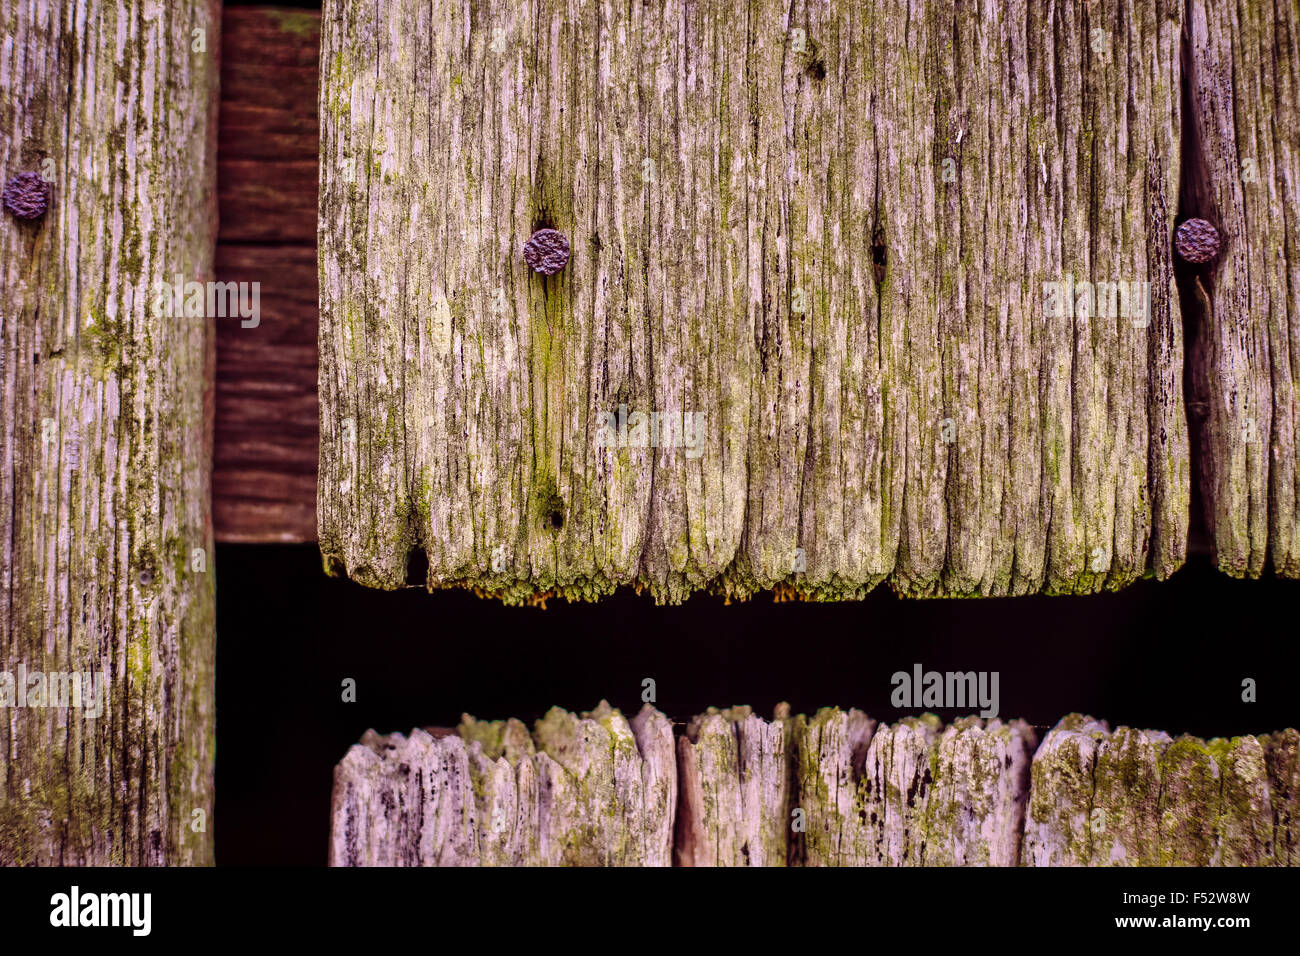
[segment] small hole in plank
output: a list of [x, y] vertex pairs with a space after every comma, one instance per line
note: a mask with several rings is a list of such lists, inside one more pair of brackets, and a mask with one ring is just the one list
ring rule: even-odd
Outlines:
[[409, 549], [406, 560], [406, 585], [412, 587], [427, 587], [428, 581], [429, 562], [427, 554], [421, 546]]
[[877, 228], [874, 234], [872, 248], [872, 257], [874, 265], [874, 273], [877, 284], [883, 283], [885, 277], [887, 264], [887, 253], [883, 229]]

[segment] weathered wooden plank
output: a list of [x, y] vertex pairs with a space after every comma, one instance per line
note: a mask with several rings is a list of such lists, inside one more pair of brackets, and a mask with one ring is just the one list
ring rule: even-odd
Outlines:
[[331, 865], [669, 865], [677, 784], [671, 723], [648, 704], [630, 723], [604, 702], [595, 711], [578, 717], [554, 708], [529, 732], [520, 721], [478, 722], [466, 715], [454, 736], [435, 737], [422, 730], [382, 737], [370, 731], [336, 768], [330, 855]]
[[809, 720], [799, 717], [800, 806], [806, 826], [801, 857], [804, 865], [887, 865], [1016, 865], [1034, 737], [1025, 724], [967, 718], [945, 728], [933, 715], [878, 726], [859, 712], [824, 709]]
[[[321, 76], [321, 459], [318, 526], [326, 567], [378, 588], [404, 586], [411, 552], [427, 553], [429, 586], [475, 585], [513, 602], [542, 591], [592, 599], [626, 583], [673, 602], [702, 587], [740, 595], [783, 584], [811, 597], [857, 596], [884, 580], [905, 594], [1091, 592], [1174, 571], [1186, 553], [1189, 474], [1180, 314], [1169, 249], [1179, 173], [1181, 3], [937, 5], [919, 15], [901, 0], [878, 4], [621, 5], [595, 0], [501, 0], [483, 9], [439, 2], [330, 0], [323, 10]], [[531, 274], [519, 250], [540, 225], [565, 231], [573, 257], [556, 277]], [[653, 444], [633, 428], [607, 443], [604, 416], [623, 410], [702, 425]], [[1117, 283], [1095, 301], [1068, 283]]]
[[238, 542], [298, 542], [315, 540], [319, 417], [317, 396], [318, 268], [316, 248], [319, 123], [316, 102], [319, 73], [319, 12], [234, 7], [224, 10], [219, 155], [221, 218], [216, 267], [219, 280], [260, 283], [260, 317], [255, 326], [231, 318], [218, 321], [213, 509], [217, 540]]
[[795, 753], [789, 734], [788, 706], [780, 709], [771, 724], [755, 716], [748, 707], [718, 711], [714, 709], [694, 719], [677, 742], [679, 791], [673, 862], [678, 866], [785, 866], [789, 858]]
[[1270, 795], [1274, 813], [1274, 831], [1272, 837], [1274, 859], [1278, 865], [1300, 866], [1300, 732], [1289, 729], [1282, 732], [1261, 737], [1260, 742], [1265, 749], [1270, 785]]
[[1189, 8], [1189, 135], [1194, 153], [1184, 180], [1182, 204], [1188, 214], [1210, 220], [1222, 234], [1222, 252], [1190, 280], [1197, 338], [1192, 367], [1203, 495], [1219, 568], [1236, 576], [1257, 576], [1268, 566], [1286, 577], [1300, 576], [1300, 472], [1297, 468], [1297, 433], [1300, 429], [1300, 7], [1293, 0], [1223, 5], [1191, 0]]
[[[219, 6], [206, 0], [83, 3], [21, 0], [0, 8], [0, 169], [6, 179], [26, 169], [47, 174], [52, 196], [45, 217], [26, 223], [0, 211], [0, 507], [5, 526], [0, 552], [0, 864], [210, 864], [214, 737], [214, 605], [210, 504], [212, 328], [204, 318], [171, 313], [157, 283], [210, 281], [216, 220], [215, 163]], [[81, 707], [61, 678], [80, 675]]]
[[[772, 722], [764, 721], [746, 707], [709, 711], [689, 722], [673, 748], [668, 721], [647, 706], [631, 727], [641, 754], [641, 779], [654, 799], [638, 805], [635, 760], [618, 788], [617, 748], [598, 727], [620, 728], [613, 737], [627, 740], [621, 719], [604, 704], [587, 719], [552, 710], [531, 737], [520, 722], [462, 723], [458, 736], [435, 740], [422, 731], [382, 738], [369, 733], [336, 769], [331, 856], [334, 865], [627, 862], [628, 829], [654, 833], [655, 853], [636, 862], [667, 864], [664, 835], [672, 830], [671, 861], [676, 866], [827, 866], [1292, 865], [1295, 859], [1300, 736], [1293, 728], [1271, 736], [1209, 740], [1122, 728], [1112, 734], [1104, 723], [1076, 714], [1062, 720], [1037, 749], [1035, 731], [1023, 722], [961, 718], [945, 727], [932, 713], [881, 726], [860, 712], [825, 708], [809, 719], [780, 704]], [[537, 788], [538, 748], [555, 756], [566, 772]], [[607, 794], [599, 828], [582, 794], [593, 786]], [[663, 786], [677, 787], [677, 801], [665, 797]]]
[[[1023, 853], [1030, 865], [1190, 865], [1201, 866], [1290, 865], [1290, 851], [1277, 852], [1277, 839], [1293, 839], [1294, 769], [1295, 731], [1258, 739], [1252, 736], [1206, 741], [1186, 736], [1175, 739], [1164, 733], [1122, 727], [1112, 734], [1105, 723], [1072, 714], [1049, 733], [1035, 758]], [[1271, 765], [1264, 751], [1271, 746], [1275, 755]]]

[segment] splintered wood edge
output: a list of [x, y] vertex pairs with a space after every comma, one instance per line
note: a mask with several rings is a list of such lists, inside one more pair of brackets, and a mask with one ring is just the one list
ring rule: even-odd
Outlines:
[[[824, 708], [811, 717], [790, 714], [785, 704], [766, 722], [746, 707], [713, 709], [676, 726], [648, 703], [630, 724], [605, 703], [581, 717], [553, 708], [530, 732], [517, 720], [480, 722], [465, 716], [460, 727], [381, 736], [370, 730], [335, 769], [330, 858], [333, 865], [661, 865], [700, 866], [976, 865], [1283, 866], [1300, 864], [1300, 732], [1212, 740], [1118, 727], [1076, 713], [1063, 718], [1041, 741], [1024, 721], [967, 717], [944, 725], [933, 713], [882, 725], [859, 711]], [[621, 752], [599, 728], [616, 727], [636, 748]], [[606, 821], [594, 830], [588, 820], [598, 812]]]

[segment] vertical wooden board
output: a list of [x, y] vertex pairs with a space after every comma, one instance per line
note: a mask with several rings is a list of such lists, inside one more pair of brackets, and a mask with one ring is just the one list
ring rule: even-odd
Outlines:
[[1265, 735], [1259, 738], [1266, 754], [1271, 802], [1274, 814], [1272, 842], [1275, 864], [1281, 866], [1300, 866], [1300, 733], [1293, 729], [1288, 729], [1275, 734]]
[[1047, 736], [1033, 760], [1032, 783], [1022, 854], [1026, 865], [1116, 866], [1120, 865], [1209, 866], [1274, 866], [1277, 825], [1270, 772], [1282, 772], [1278, 757], [1270, 765], [1269, 748], [1289, 738], [1290, 731], [1260, 740], [1252, 736], [1206, 741], [1184, 736], [1174, 740], [1164, 733], [1122, 727], [1112, 733], [1106, 725], [1076, 714], [1065, 717]]
[[1035, 755], [1032, 766], [1032, 782], [1021, 852], [1022, 864], [1032, 866], [1049, 866], [1084, 865], [1090, 856], [1090, 839], [1092, 784], [1099, 742], [1109, 732], [1105, 724], [1074, 714], [1066, 717], [1047, 735]]
[[[1169, 241], [1177, 180], [1178, 101], [1180, 4], [1170, 2], [1139, 16], [1130, 4], [1063, 5], [1042, 47], [1034, 43], [1030, 52], [1027, 183], [1030, 221], [1029, 315], [1042, 333], [1041, 372], [1041, 455], [1046, 526], [1045, 589], [1054, 593], [1119, 588], [1149, 571], [1164, 578], [1182, 563], [1186, 541], [1187, 505], [1186, 442], [1179, 388], [1178, 303], [1170, 265]], [[1051, 299], [1065, 306], [1065, 315], [1052, 314]], [[1024, 373], [1025, 360], [1016, 358], [1013, 375]], [[1153, 348], [1153, 335], [1174, 348]], [[1055, 296], [1045, 283], [1065, 284]], [[1154, 398], [1148, 382], [1162, 383]]]
[[0, 212], [0, 506], [6, 529], [0, 551], [0, 671], [28, 670], [25, 702], [31, 705], [31, 674], [92, 673], [108, 687], [98, 716], [63, 706], [6, 706], [0, 726], [0, 863], [126, 865], [211, 863], [214, 732], [214, 605], [210, 500], [212, 332], [204, 305], [187, 315], [170, 314], [158, 283], [210, 281], [216, 220], [215, 158], [219, 8], [205, 0], [82, 4], [21, 0], [0, 11], [0, 166], [6, 179], [26, 169], [49, 175], [52, 199], [43, 219], [27, 224]]
[[891, 583], [906, 594], [933, 591], [943, 568], [947, 529], [944, 493], [948, 456], [940, 443], [942, 374], [938, 277], [930, 254], [938, 239], [934, 200], [937, 172], [933, 165], [931, 108], [940, 85], [929, 64], [945, 40], [937, 17], [920, 17], [914, 25], [908, 4], [892, 3], [878, 9], [872, 29], [880, 66], [873, 91], [879, 103], [872, 116], [881, 141], [873, 246], [884, 257], [879, 320], [881, 328], [883, 376], [894, 406], [893, 453], [888, 465], [903, 479], [897, 498], [900, 520], [898, 549]]
[[1160, 865], [1175, 866], [1208, 866], [1214, 862], [1217, 848], [1216, 832], [1220, 786], [1219, 767], [1201, 740], [1181, 735], [1166, 747], [1161, 757], [1160, 772], [1163, 785], [1159, 800], [1160, 819], [1159, 824]]
[[335, 768], [329, 862], [335, 866], [497, 866], [501, 865], [670, 866], [678, 781], [670, 722], [648, 705], [630, 723], [604, 702], [593, 711], [579, 716], [554, 708], [530, 732], [518, 720], [481, 722], [465, 716], [455, 734], [437, 737], [416, 728], [409, 737], [368, 733]]
[[1020, 849], [1030, 785], [1030, 769], [1037, 739], [1031, 727], [1023, 721], [984, 720], [972, 717], [957, 720], [945, 728], [939, 740], [933, 773], [933, 783], [927, 805], [925, 865], [985, 866], [1014, 866], [1020, 863]]
[[1152, 522], [1147, 564], [1157, 578], [1165, 579], [1182, 565], [1188, 549], [1192, 468], [1186, 399], [1183, 389], [1186, 350], [1183, 309], [1174, 275], [1173, 253], [1169, 241], [1160, 242], [1161, 230], [1169, 228], [1177, 202], [1178, 186], [1183, 175], [1181, 163], [1181, 136], [1187, 120], [1182, 113], [1181, 90], [1186, 81], [1181, 69], [1184, 5], [1177, 0], [1152, 4], [1125, 4], [1122, 17], [1140, 24], [1141, 42], [1130, 42], [1128, 57], [1130, 80], [1141, 85], [1156, 115], [1173, 117], [1175, 122], [1146, 125], [1127, 115], [1127, 125], [1144, 127], [1145, 166], [1127, 182], [1131, 203], [1126, 209], [1125, 226], [1135, 233], [1142, 230], [1136, 216], [1146, 217], [1147, 242], [1129, 250], [1138, 272], [1150, 281], [1147, 339], [1147, 414], [1150, 509]]
[[753, 812], [755, 808], [747, 808], [742, 795], [739, 750], [735, 728], [728, 714], [712, 712], [695, 719], [677, 742], [680, 793], [678, 805], [680, 817], [675, 827], [676, 841], [674, 860], [678, 866], [743, 866], [747, 852], [744, 836], [747, 820], [746, 811]]
[[1169, 736], [1160, 732], [1141, 731], [1122, 727], [1099, 744], [1093, 782], [1090, 861], [1094, 865], [1155, 865], [1159, 862], [1160, 834], [1159, 803], [1161, 792], [1160, 757], [1170, 742]]
[[934, 714], [926, 714], [918, 718], [905, 718], [892, 725], [878, 727], [871, 740], [864, 769], [866, 789], [878, 811], [874, 834], [874, 856], [867, 858], [878, 866], [923, 865], [926, 848], [925, 821], [928, 815], [931, 790], [934, 779], [931, 757], [943, 724]]
[[1192, 277], [1200, 340], [1191, 361], [1200, 418], [1201, 484], [1219, 568], [1235, 576], [1257, 576], [1268, 566], [1286, 577], [1300, 576], [1300, 475], [1296, 467], [1296, 434], [1300, 419], [1300, 232], [1300, 64], [1300, 9], [1293, 0], [1259, 3], [1209, 4], [1195, 0], [1188, 5], [1191, 162], [1183, 188], [1186, 212], [1210, 220], [1222, 235], [1219, 256]]
[[794, 724], [797, 752], [798, 808], [804, 816], [802, 835], [794, 836], [799, 860], [805, 865], [868, 865], [874, 863], [874, 846], [871, 837], [879, 820], [864, 804], [860, 786], [876, 722], [859, 711], [824, 708], [811, 718], [797, 717]]
[[[794, 312], [797, 288], [810, 279], [807, 263], [801, 261], [807, 210], [793, 210], [790, 206], [808, 168], [800, 168], [799, 157], [807, 147], [806, 140], [797, 141], [796, 114], [799, 71], [791, 61], [791, 23], [786, 9], [769, 1], [750, 5], [745, 44], [738, 43], [739, 33], [731, 32], [727, 45], [742, 55], [752, 127], [744, 201], [748, 225], [747, 250], [748, 310], [755, 351], [749, 395], [751, 428], [748, 447], [747, 503], [739, 571], [761, 586], [789, 577], [799, 540], [799, 506], [808, 436], [809, 324], [805, 314]], [[709, 15], [721, 18], [721, 10], [715, 5]]]
[[1219, 767], [1222, 781], [1216, 822], [1217, 850], [1214, 864], [1224, 866], [1248, 866], [1271, 865], [1274, 859], [1273, 843], [1274, 817], [1265, 753], [1260, 741], [1251, 735], [1227, 739], [1216, 739], [1208, 742], [1208, 746]]
[[[1259, 219], [1269, 219], [1276, 231], [1262, 251], [1273, 259], [1269, 282], [1271, 301], [1269, 331], [1273, 370], [1273, 423], [1270, 439], [1270, 559], [1275, 572], [1291, 578], [1300, 577], [1300, 420], [1300, 131], [1300, 6], [1293, 1], [1289, 6], [1282, 2], [1276, 3], [1277, 13], [1272, 20], [1255, 10], [1261, 32], [1272, 27], [1273, 33], [1266, 37], [1275, 52], [1270, 71], [1260, 71], [1268, 78], [1260, 80], [1261, 97], [1272, 120], [1268, 127], [1272, 135], [1273, 172], [1268, 211], [1261, 211]], [[1279, 255], [1278, 239], [1285, 254], [1285, 262]]]
[[[888, 466], [905, 480], [898, 495], [872, 494], [871, 504], [903, 499], [894, 586], [905, 593], [1013, 593], [1119, 587], [1150, 570], [1163, 578], [1181, 563], [1186, 538], [1187, 444], [1182, 418], [1177, 303], [1167, 240], [1178, 168], [1159, 159], [1178, 138], [1177, 62], [1178, 6], [1171, 3], [1149, 17], [1098, 6], [1091, 21], [1077, 20], [1073, 8], [1024, 31], [1036, 10], [944, 8], [917, 20], [887, 7], [873, 9], [870, 52], [840, 57], [836, 18], [790, 19], [812, 31], [790, 43], [813, 51], [795, 59], [802, 70], [792, 103], [866, 76], [875, 95], [865, 126], [880, 128], [886, 152], [865, 246], [833, 245], [829, 272], [879, 256], [880, 327], [894, 335], [895, 349], [876, 348], [887, 390], [893, 385], [903, 438]], [[813, 368], [831, 370], [814, 394], [802, 540], [810, 552], [827, 546], [813, 534], [820, 513], [829, 513], [828, 531], [842, 540], [841, 516], [859, 505], [852, 480], [815, 481], [827, 443], [814, 434], [850, 435], [857, 429], [837, 424], [825, 391], [847, 393], [834, 346], [820, 352]], [[1151, 284], [1138, 319], [1113, 313], [1052, 319], [1044, 314], [1042, 283], [1067, 277]], [[813, 184], [790, 200], [792, 249], [815, 249], [822, 196], [836, 193]], [[794, 152], [800, 161], [815, 148], [820, 124], [796, 110]], [[816, 296], [813, 311], [838, 313], [852, 295]], [[814, 565], [797, 586], [814, 592], [822, 575], [848, 570]], [[782, 466], [798, 475], [801, 450], [791, 447]], [[844, 112], [831, 100], [816, 114], [823, 120]], [[852, 152], [850, 129], [829, 158]], [[1131, 121], [1130, 85], [1144, 121]], [[1063, 92], [1062, 78], [1078, 75], [1086, 81]], [[1104, 57], [1089, 59], [1101, 29]], [[1154, 58], [1156, 64], [1134, 83], [1129, 78]], [[1046, 52], [1025, 42], [1045, 33]], [[848, 580], [871, 581], [858, 567]], [[822, 155], [807, 170], [828, 165]], [[867, 180], [871, 163], [856, 169]]]
[[[883, 580], [915, 595], [1095, 591], [1173, 572], [1185, 554], [1189, 479], [1181, 391], [1181, 341], [1169, 246], [1178, 176], [1180, 3], [997, 7], [938, 6], [918, 18], [900, 1], [873, 6], [668, 4], [661, 10], [583, 0], [507, 0], [482, 7], [333, 1], [324, 10], [321, 106], [321, 541], [328, 568], [384, 588], [406, 584], [408, 553], [426, 551], [429, 587], [469, 584], [518, 602], [546, 592], [591, 599], [630, 583], [672, 602], [705, 587], [740, 596], [787, 583], [809, 597], [859, 596]], [[570, 238], [570, 264], [552, 278], [530, 272], [520, 251], [537, 227], [557, 227]], [[1070, 308], [1049, 316], [1045, 283], [1063, 283]], [[683, 443], [681, 421], [702, 415], [702, 444]], [[1087, 282], [1105, 283], [1099, 303], [1078, 291]]]
[[[807, 400], [806, 440], [786, 449], [787, 467], [800, 467], [798, 538], [775, 553], [769, 579], [787, 578], [792, 565], [789, 544], [796, 544], [804, 553], [800, 589], [830, 594], [866, 592], [893, 568], [898, 522], [889, 518], [889, 501], [897, 497], [884, 467], [886, 453], [884, 377], [881, 361], [878, 284], [872, 254], [878, 192], [879, 134], [871, 119], [877, 54], [869, 32], [870, 18], [862, 9], [846, 9], [841, 16], [825, 4], [795, 4], [787, 33], [789, 86], [793, 112], [792, 274], [789, 295], [792, 320], [801, 331], [804, 366], [796, 377]], [[837, 497], [844, 507], [826, 507]]]
[[329, 858], [331, 866], [473, 865], [481, 853], [468, 751], [459, 738], [436, 738], [416, 728], [408, 738], [401, 735], [383, 737], [369, 730], [358, 745], [354, 745], [335, 769]]
[[[940, 456], [952, 495], [945, 500], [948, 546], [945, 587], [965, 593], [987, 586], [1012, 589], [1015, 523], [1003, 521], [1002, 499], [1012, 488], [1007, 481], [1012, 418], [994, 411], [1012, 396], [999, 393], [996, 383], [1010, 380], [1009, 355], [1019, 335], [1024, 303], [1013, 271], [1018, 265], [1002, 250], [1024, 201], [1013, 170], [1027, 162], [1024, 86], [1026, 82], [1026, 37], [1008, 28], [1025, 15], [1019, 4], [994, 9], [991, 17], [974, 6], [955, 6], [945, 11], [939, 34], [952, 40], [938, 43], [934, 137], [924, 159], [927, 170], [935, 171], [933, 195], [938, 241], [930, 258], [938, 294], [947, 304], [939, 308], [941, 361], [945, 372], [938, 398], [940, 407], [929, 412], [938, 419], [928, 445]], [[1001, 84], [968, 83], [970, 63], [987, 64], [991, 75], [1005, 77]], [[1006, 119], [995, 124], [988, 104], [991, 99]], [[948, 502], [980, 502], [980, 508], [950, 507]]]
[[[665, 441], [661, 425], [659, 448], [650, 449], [652, 464], [646, 544], [641, 558], [652, 592], [677, 600], [719, 579], [734, 561], [743, 533], [745, 498], [738, 493], [744, 485], [751, 428], [748, 399], [754, 356], [752, 326], [746, 310], [747, 258], [751, 253], [745, 233], [745, 177], [753, 175], [754, 164], [742, 138], [753, 114], [750, 79], [741, 49], [731, 40], [738, 26], [717, 17], [711, 5], [673, 3], [662, 11], [642, 6], [649, 63], [643, 73], [653, 92], [641, 101], [647, 139], [640, 169], [649, 212], [646, 220], [648, 357], [652, 383], [642, 411], [656, 410], [679, 431], [677, 447]], [[779, 22], [780, 14], [767, 3], [736, 13], [748, 26]], [[681, 282], [681, 276], [698, 276], [703, 281]]]
[[[405, 262], [392, 251], [412, 244], [406, 225], [421, 222], [423, 213], [399, 173], [396, 137], [415, 137], [408, 94], [399, 82], [402, 44], [415, 44], [431, 34], [394, 9], [384, 18], [376, 8], [357, 4], [346, 21], [329, 8], [322, 14], [321, 167], [319, 234], [321, 317], [319, 379], [322, 459], [318, 482], [318, 521], [321, 546], [327, 562], [344, 561], [356, 581], [389, 588], [403, 584], [411, 535], [403, 363], [407, 301], [400, 285]], [[447, 302], [430, 300], [422, 312], [434, 322]], [[414, 256], [428, 248], [428, 242], [412, 247]], [[376, 65], [377, 69], [361, 69], [362, 62]]]
[[787, 705], [779, 705], [774, 719], [769, 722], [755, 716], [747, 706], [720, 711], [713, 708], [693, 719], [677, 742], [679, 795], [673, 852], [674, 866], [785, 866], [789, 860], [791, 841], [792, 786], [795, 760]]

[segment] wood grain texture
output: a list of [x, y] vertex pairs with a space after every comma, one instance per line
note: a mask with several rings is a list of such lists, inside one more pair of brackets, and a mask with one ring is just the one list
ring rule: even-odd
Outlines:
[[1291, 866], [1297, 861], [1295, 765], [1299, 737], [1293, 728], [1272, 736], [1206, 740], [1122, 727], [1112, 733], [1106, 724], [1080, 715], [1070, 715], [1049, 734], [1035, 757], [1023, 849], [1025, 862], [1032, 865]]
[[316, 107], [319, 66], [319, 14], [315, 11], [282, 10], [265, 7], [229, 7], [223, 11], [223, 43], [219, 162], [221, 230], [218, 241], [250, 243], [301, 243], [313, 248], [316, 241], [318, 122]]
[[266, 246], [217, 243], [216, 269], [220, 281], [261, 282], [260, 321], [256, 328], [243, 328], [238, 318], [217, 319], [216, 427], [213, 484], [214, 520], [218, 541], [255, 542], [302, 542], [316, 539], [315, 495], [318, 449], [316, 256], [312, 248], [295, 244]]
[[679, 793], [678, 814], [675, 824], [674, 866], [786, 866], [791, 852], [789, 834], [795, 756], [787, 707], [770, 723], [754, 715], [749, 707], [741, 707], [720, 711], [713, 709], [694, 719], [677, 741]]
[[[1291, 866], [1300, 861], [1300, 734], [1292, 728], [1277, 734], [1208, 740], [1108, 725], [1077, 713], [1064, 718], [1041, 743], [1025, 722], [967, 717], [944, 726], [932, 713], [883, 725], [855, 710], [823, 709], [813, 716], [791, 715], [786, 704], [767, 722], [745, 707], [709, 711], [689, 721], [673, 747], [671, 725], [647, 704], [631, 728], [604, 705], [582, 720], [554, 708], [531, 736], [519, 721], [480, 723], [466, 718], [455, 736], [436, 738], [416, 729], [409, 738], [368, 734], [336, 767], [331, 844], [333, 865], [548, 865], [572, 863], [667, 865], [666, 834], [671, 831], [671, 861], [676, 866]], [[627, 832], [653, 832], [654, 855], [628, 853]], [[596, 815], [580, 795], [590, 786], [604, 787], [604, 812]], [[640, 751], [641, 785], [627, 739], [632, 734]], [[619, 746], [623, 740], [629, 760], [619, 787]], [[667, 783], [677, 787], [677, 801], [662, 797]], [[637, 803], [634, 795], [654, 792], [655, 800]], [[536, 786], [549, 769], [551, 785]]]
[[[5, 529], [0, 545], [0, 672], [95, 673], [108, 681], [103, 707], [23, 706], [11, 697], [0, 713], [0, 864], [192, 864], [212, 862], [215, 625], [210, 504], [212, 329], [209, 321], [159, 311], [156, 282], [211, 280], [216, 221], [215, 162], [219, 10], [206, 0], [84, 2], [18, 0], [0, 9], [0, 170], [6, 178], [23, 170], [50, 171], [53, 201], [39, 224], [22, 224], [0, 213], [0, 503]], [[15, 688], [29, 706], [40, 683]]]
[[1297, 433], [1300, 429], [1300, 5], [1293, 1], [1216, 3], [1190, 0], [1188, 28], [1189, 147], [1194, 158], [1184, 183], [1183, 204], [1187, 213], [1211, 220], [1224, 236], [1220, 257], [1189, 280], [1197, 335], [1192, 366], [1203, 498], [1219, 567], [1233, 576], [1257, 576], [1270, 566], [1281, 576], [1300, 577], [1300, 473], [1297, 469]]
[[[469, 585], [517, 602], [543, 592], [592, 599], [628, 583], [670, 603], [705, 588], [736, 596], [779, 586], [815, 598], [854, 597], [883, 582], [909, 596], [1093, 592], [1173, 572], [1186, 554], [1190, 463], [1182, 390], [1182, 328], [1170, 246], [1179, 177], [1181, 3], [933, 5], [920, 15], [906, 3], [622, 5], [594, 0], [505, 0], [474, 8], [446, 2], [328, 0], [322, 16], [320, 253], [321, 313], [319, 535], [326, 568], [379, 588], [405, 585], [413, 551], [428, 555], [428, 587]], [[1149, 283], [1149, 313], [1046, 316], [1043, 283], [1076, 281]], [[602, 413], [702, 414], [699, 456], [679, 443], [602, 445]], [[530, 273], [520, 255], [525, 239], [543, 224], [566, 232], [574, 254], [553, 278]]]
[[260, 282], [260, 322], [250, 329], [235, 319], [219, 319], [213, 505], [217, 540], [233, 542], [300, 542], [316, 540], [316, 477], [318, 464], [317, 337], [318, 323], [316, 234], [318, 123], [316, 104], [319, 67], [319, 16], [318, 12], [232, 7], [224, 11], [219, 163], [221, 218], [216, 268], [220, 281]]
[[769, 725], [744, 708], [706, 714], [679, 741], [680, 795], [676, 865], [764, 866], [1017, 865], [1035, 736], [1024, 723], [962, 719], [945, 729], [933, 714], [883, 726], [857, 710], [823, 709], [811, 718], [790, 716], [783, 706]]
[[436, 737], [418, 728], [408, 737], [368, 733], [335, 769], [330, 865], [432, 866], [437, 865], [669, 865], [676, 793], [676, 774], [671, 724], [648, 705], [630, 722], [603, 702], [595, 711], [578, 717], [555, 708], [530, 731], [519, 721], [479, 722], [465, 716], [455, 736]]

